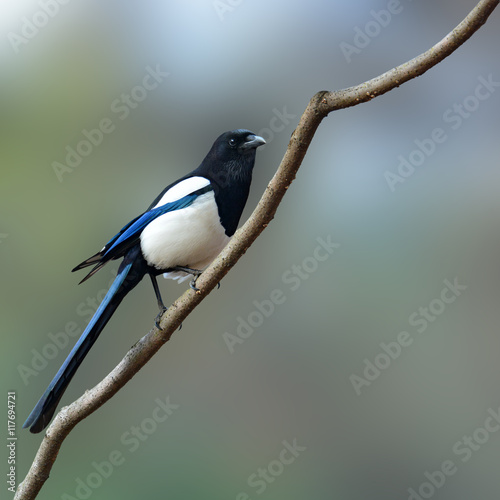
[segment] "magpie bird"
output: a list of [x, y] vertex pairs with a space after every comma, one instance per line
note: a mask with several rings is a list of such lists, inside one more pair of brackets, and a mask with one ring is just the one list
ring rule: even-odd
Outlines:
[[65, 390], [84, 358], [123, 299], [146, 275], [150, 276], [160, 311], [155, 324], [166, 309], [157, 284], [157, 276], [162, 274], [167, 278], [183, 281], [192, 276], [191, 287], [196, 289], [196, 280], [203, 270], [220, 252], [235, 232], [248, 197], [257, 148], [265, 143], [264, 139], [247, 130], [239, 129], [224, 133], [218, 137], [199, 167], [166, 187], [152, 203], [147, 210], [123, 227], [100, 251], [77, 266], [72, 271], [76, 271], [89, 266], [94, 266], [81, 283], [99, 271], [108, 261], [123, 258], [115, 279], [105, 297], [76, 344], [23, 425], [33, 433], [41, 432], [49, 423]]

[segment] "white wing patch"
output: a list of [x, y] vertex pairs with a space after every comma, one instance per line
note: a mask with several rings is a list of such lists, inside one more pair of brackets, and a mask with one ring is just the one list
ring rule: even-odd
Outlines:
[[[230, 239], [226, 234], [220, 220], [215, 200], [214, 193], [211, 191], [200, 196], [188, 207], [163, 214], [148, 224], [141, 234], [141, 247], [144, 257], [149, 265], [160, 270], [165, 270], [177, 266], [183, 266], [201, 270], [205, 268], [218, 254]], [[198, 177], [199, 181], [188, 183], [192, 193], [193, 185], [197, 185], [198, 189], [209, 182], [204, 178]], [[178, 272], [170, 272], [166, 277], [173, 279], [186, 277], [186, 273]], [[185, 184], [189, 179], [179, 184]], [[206, 181], [201, 185], [201, 180]]]
[[187, 195], [210, 184], [209, 180], [203, 177], [199, 176], [195, 176], [184, 180], [175, 185], [166, 192], [155, 206], [154, 208], [161, 206], [167, 203], [171, 203], [180, 199]]

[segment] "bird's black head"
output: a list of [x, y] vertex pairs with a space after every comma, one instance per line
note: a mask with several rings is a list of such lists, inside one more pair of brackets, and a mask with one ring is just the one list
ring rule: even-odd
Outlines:
[[238, 182], [250, 182], [256, 154], [256, 148], [266, 143], [265, 140], [261, 137], [248, 130], [242, 129], [239, 129], [223, 133], [217, 138], [208, 154], [203, 161], [200, 168], [204, 170], [205, 174], [214, 181], [222, 188], [226, 187], [227, 183]]
[[265, 143], [264, 139], [247, 130], [238, 129], [224, 133], [217, 138], [209, 152], [201, 164], [191, 175], [200, 175], [209, 179], [213, 187], [220, 219], [227, 235], [232, 236], [236, 229], [248, 197], [257, 148]]
[[236, 129], [238, 130], [229, 131], [222, 134], [217, 138], [212, 147], [212, 150], [216, 150], [217, 155], [222, 159], [231, 159], [240, 156], [255, 154], [255, 149], [261, 145], [265, 144], [265, 140], [261, 137], [248, 130], [242, 129]]

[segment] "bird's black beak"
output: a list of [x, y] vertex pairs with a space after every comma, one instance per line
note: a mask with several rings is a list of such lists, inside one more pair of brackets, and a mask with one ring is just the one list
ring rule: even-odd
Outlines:
[[246, 137], [246, 140], [241, 147], [243, 149], [255, 149], [260, 146], [264, 144], [266, 144], [266, 142], [262, 137], [255, 135], [251, 134]]

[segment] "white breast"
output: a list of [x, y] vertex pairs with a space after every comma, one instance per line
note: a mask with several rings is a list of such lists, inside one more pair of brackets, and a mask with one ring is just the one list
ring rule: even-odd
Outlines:
[[[183, 266], [195, 269], [203, 269], [214, 259], [230, 239], [225, 233], [221, 224], [213, 192], [208, 192], [197, 198], [189, 207], [164, 214], [153, 221], [144, 229], [141, 235], [141, 246], [142, 252], [148, 264], [160, 270], [171, 268], [177, 266]], [[186, 277], [186, 273], [169, 273], [165, 277], [175, 279]], [[194, 190], [198, 189], [204, 185], [198, 185]], [[189, 192], [193, 191], [191, 184]], [[184, 192], [181, 197], [189, 193]]]

